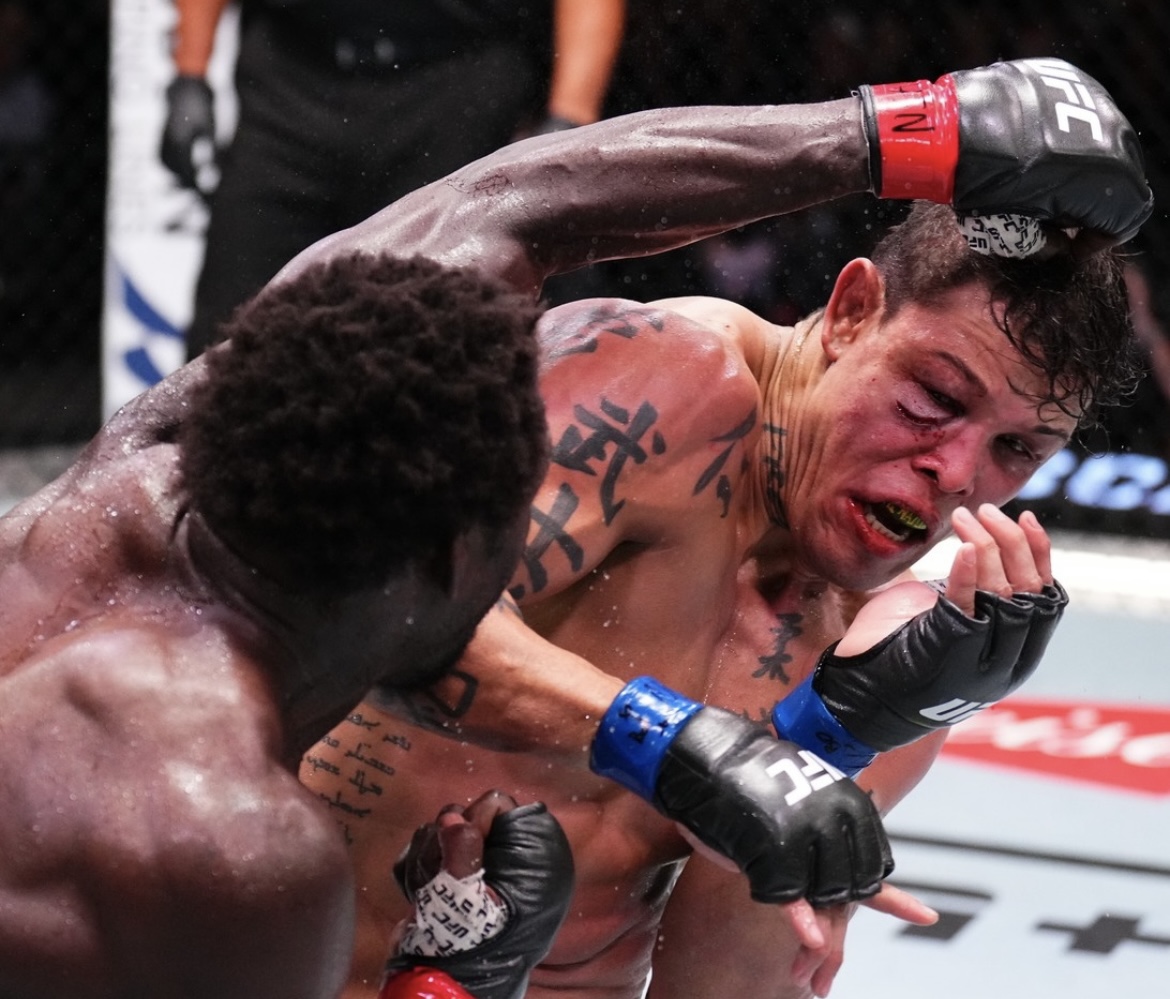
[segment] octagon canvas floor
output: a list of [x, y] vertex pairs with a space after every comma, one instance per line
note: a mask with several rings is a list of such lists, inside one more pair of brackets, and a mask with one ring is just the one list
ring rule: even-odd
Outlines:
[[[837, 999], [1099, 999], [1116, 996], [1170, 996], [1170, 555], [1155, 547], [1066, 539], [1054, 562], [1073, 599], [1039, 671], [1017, 695], [953, 731], [942, 757], [925, 780], [888, 818], [897, 864], [894, 881], [931, 903], [943, 915], [938, 925], [925, 930], [911, 928], [864, 909], [853, 919], [845, 964], [831, 993]], [[943, 575], [933, 557], [925, 574]]]

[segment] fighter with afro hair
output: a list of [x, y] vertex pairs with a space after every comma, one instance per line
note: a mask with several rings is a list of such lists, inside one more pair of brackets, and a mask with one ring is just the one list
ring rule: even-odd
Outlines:
[[330, 588], [376, 581], [390, 567], [448, 544], [474, 524], [494, 529], [525, 506], [543, 475], [547, 450], [543, 408], [536, 390], [537, 347], [532, 329], [541, 310], [529, 299], [469, 270], [449, 269], [427, 260], [352, 254], [309, 268], [293, 281], [276, 282], [238, 310], [223, 330], [227, 343], [207, 356], [207, 379], [195, 389], [181, 435], [181, 468], [192, 502], [217, 533], [243, 542], [314, 586]]

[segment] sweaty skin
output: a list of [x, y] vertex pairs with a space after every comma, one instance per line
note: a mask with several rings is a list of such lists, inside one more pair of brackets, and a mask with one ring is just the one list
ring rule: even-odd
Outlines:
[[[179, 384], [172, 380], [116, 417], [66, 475], [0, 520], [0, 726], [6, 745], [0, 821], [0, 995], [105, 996], [134, 994], [145, 981], [158, 983], [153, 995], [172, 997], [207, 995], [328, 994], [343, 975], [353, 913], [345, 850], [316, 802], [302, 792], [290, 767], [300, 749], [295, 734], [282, 724], [264, 668], [282, 650], [244, 614], [230, 608], [202, 575], [187, 546], [186, 501], [178, 487], [173, 427], [180, 414]], [[214, 965], [202, 959], [211, 950], [220, 956]]]
[[[358, 704], [373, 678], [385, 674], [388, 649], [403, 649], [402, 668], [451, 658], [461, 647], [458, 626], [477, 620], [506, 580], [513, 559], [476, 552], [474, 579], [457, 570], [451, 598], [437, 584], [421, 585], [409, 572], [331, 600], [290, 595], [229, 553], [191, 510], [179, 473], [176, 431], [204, 365], [197, 360], [117, 413], [65, 474], [0, 520], [0, 727], [6, 760], [0, 787], [0, 996], [189, 998], [335, 997], [350, 963], [354, 922], [353, 881], [345, 845], [327, 811], [296, 779], [303, 752]], [[386, 609], [409, 601], [430, 624], [405, 633]]]
[[[963, 605], [975, 588], [1026, 588], [1049, 576], [1046, 539], [1033, 518], [1016, 525], [996, 510], [1064, 440], [1074, 421], [1037, 403], [1044, 382], [1009, 351], [980, 287], [960, 287], [932, 309], [909, 306], [882, 324], [880, 280], [867, 260], [847, 266], [825, 313], [790, 329], [777, 327], [730, 303], [699, 298], [651, 304], [596, 299], [555, 309], [542, 322], [542, 391], [548, 410], [554, 459], [533, 507], [526, 553], [509, 589], [524, 618], [506, 600], [486, 619], [443, 696], [413, 701], [418, 726], [400, 720], [401, 701], [374, 696], [306, 756], [300, 775], [342, 823], [356, 867], [360, 930], [348, 999], [371, 995], [388, 933], [405, 912], [404, 901], [384, 889], [382, 874], [418, 822], [459, 791], [470, 798], [485, 784], [548, 802], [573, 842], [578, 878], [574, 904], [550, 956], [534, 973], [528, 996], [637, 999], [653, 963], [652, 997], [747, 995], [768, 981], [771, 996], [824, 994], [840, 962], [846, 910], [820, 914], [826, 945], [815, 953], [801, 948], [781, 907], [752, 904], [742, 877], [695, 857], [675, 826], [638, 798], [584, 769], [589, 736], [519, 707], [512, 712], [529, 733], [546, 728], [542, 751], [492, 752], [429, 730], [473, 714], [481, 665], [538, 662], [551, 674], [587, 663], [622, 682], [647, 672], [692, 698], [733, 709], [765, 724], [772, 705], [805, 677], [823, 648], [846, 633], [858, 609], [877, 592], [863, 648], [934, 599], [927, 587], [911, 583], [881, 591], [953, 528], [964, 542], [947, 593]], [[923, 777], [942, 741], [934, 736], [882, 757], [860, 778], [886, 812]], [[898, 541], [873, 513], [882, 504], [927, 527]]]

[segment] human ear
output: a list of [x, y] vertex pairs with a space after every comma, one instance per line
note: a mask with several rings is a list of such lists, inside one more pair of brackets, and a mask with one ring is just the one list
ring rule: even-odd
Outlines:
[[824, 314], [821, 329], [822, 346], [829, 360], [836, 360], [867, 326], [874, 324], [880, 318], [884, 305], [884, 282], [875, 264], [867, 258], [856, 258], [845, 265], [838, 276]]

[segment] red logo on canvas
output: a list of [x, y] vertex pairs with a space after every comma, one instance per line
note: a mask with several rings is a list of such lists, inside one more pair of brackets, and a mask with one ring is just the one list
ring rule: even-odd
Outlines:
[[1059, 701], [1037, 701], [1014, 698], [989, 708], [952, 728], [943, 750], [948, 755], [1102, 785], [1115, 789], [1165, 795], [1170, 793], [1170, 710]]

